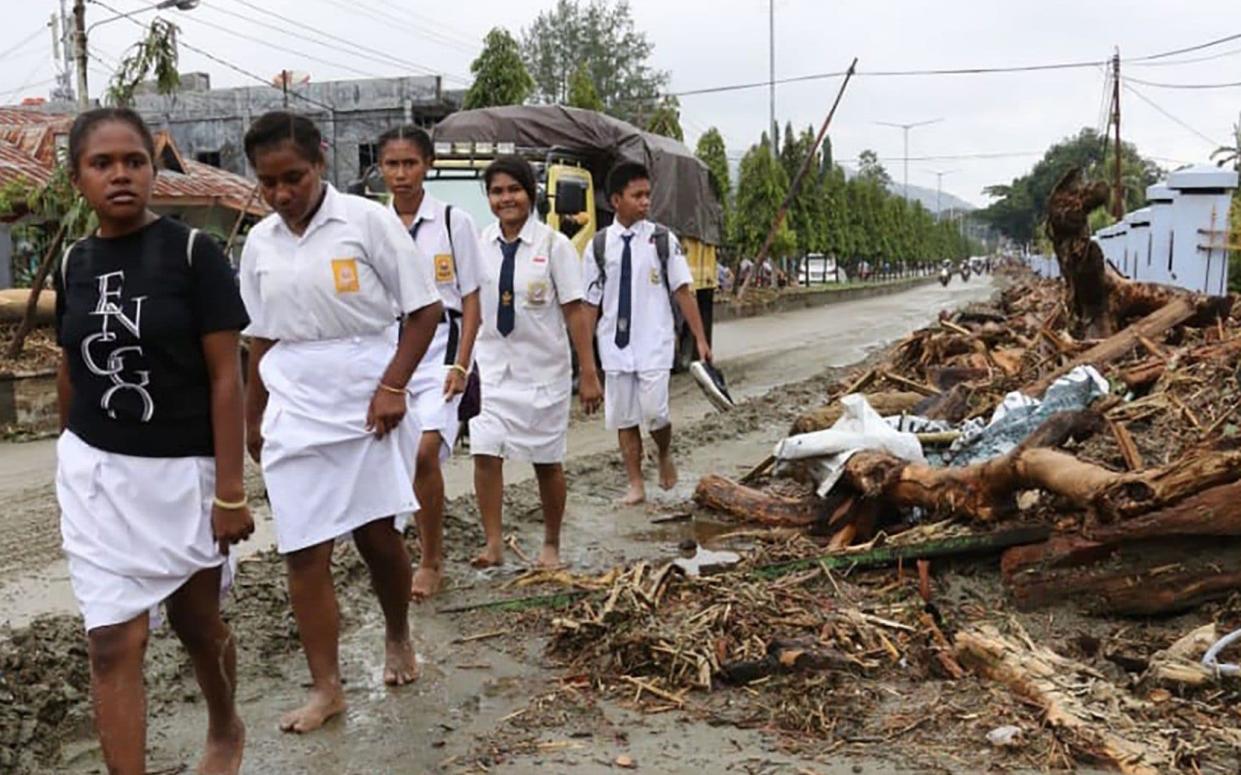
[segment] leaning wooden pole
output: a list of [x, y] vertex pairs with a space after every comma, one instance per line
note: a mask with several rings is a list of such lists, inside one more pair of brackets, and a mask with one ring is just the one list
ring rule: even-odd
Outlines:
[[737, 303], [741, 302], [752, 278], [767, 257], [775, 238], [802, 183], [812, 164], [813, 160], [825, 137], [833, 117], [848, 85], [855, 72], [857, 61], [856, 56], [847, 70], [843, 81], [832, 105], [812, 145], [791, 184], [787, 195], [777, 212], [766, 238], [754, 262], [756, 268], [744, 280], [736, 296]]
[[224, 251], [226, 256], [229, 256], [231, 262], [231, 248], [239, 233], [241, 225], [251, 205], [259, 193], [259, 185], [256, 184], [250, 194], [245, 204], [240, 210], [229, 235]]
[[34, 325], [40, 295], [63, 242], [67, 227], [67, 219], [62, 218], [57, 230], [44, 255], [34, 276], [23, 317], [7, 349], [6, 358], [15, 359], [21, 355], [25, 340]]

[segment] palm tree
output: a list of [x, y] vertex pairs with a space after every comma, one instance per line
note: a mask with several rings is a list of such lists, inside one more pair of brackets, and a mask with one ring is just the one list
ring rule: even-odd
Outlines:
[[1211, 155], [1211, 159], [1215, 159], [1218, 155], [1217, 165], [1222, 167], [1230, 163], [1239, 171], [1241, 171], [1241, 120], [1233, 128], [1234, 133], [1233, 146], [1222, 146], [1214, 151]]

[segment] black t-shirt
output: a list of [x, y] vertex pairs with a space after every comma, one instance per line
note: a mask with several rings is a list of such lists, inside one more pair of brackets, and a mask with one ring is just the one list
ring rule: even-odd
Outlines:
[[122, 454], [147, 457], [214, 456], [209, 376], [200, 338], [213, 331], [240, 331], [249, 323], [230, 264], [218, 245], [207, 234], [197, 233], [189, 255], [190, 228], [162, 217], [136, 232], [117, 238], [90, 237], [75, 244], [64, 257], [65, 265], [56, 277], [56, 317], [58, 341], [66, 354], [73, 393], [67, 428], [96, 448]]

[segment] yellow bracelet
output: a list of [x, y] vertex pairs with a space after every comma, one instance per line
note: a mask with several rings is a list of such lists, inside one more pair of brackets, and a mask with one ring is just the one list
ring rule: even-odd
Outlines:
[[378, 386], [381, 390], [398, 395], [406, 395], [406, 390], [402, 388], [395, 388], [380, 382]]
[[248, 499], [245, 497], [238, 501], [232, 502], [222, 500], [220, 497], [216, 496], [213, 501], [215, 506], [227, 510], [240, 510], [248, 505]]
[[459, 372], [463, 376], [468, 378], [469, 374], [469, 370], [465, 367], [456, 363], [450, 364], [450, 370]]

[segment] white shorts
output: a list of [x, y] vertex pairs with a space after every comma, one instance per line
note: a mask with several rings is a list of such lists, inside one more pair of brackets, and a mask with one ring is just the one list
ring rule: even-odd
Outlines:
[[460, 425], [458, 413], [462, 398], [460, 394], [446, 401], [443, 394], [443, 388], [449, 367], [430, 365], [424, 362], [417, 370], [406, 388], [412, 396], [414, 411], [417, 415], [422, 433], [435, 432], [439, 434], [441, 441], [440, 461], [444, 461], [449, 458], [456, 441]]
[[637, 372], [605, 372], [605, 427], [610, 430], [634, 428], [643, 428], [651, 432], [670, 426], [669, 390], [670, 372], [666, 370]]
[[566, 452], [566, 442], [572, 395], [571, 383], [567, 381], [561, 386], [532, 387], [510, 380], [497, 383], [481, 383], [481, 412], [470, 421], [470, 455], [484, 455], [537, 464], [563, 463]]
[[68, 430], [57, 441], [56, 493], [61, 510], [61, 533], [72, 585], [87, 630], [127, 622], [146, 612], [157, 623], [159, 605], [199, 571], [222, 566], [221, 587], [224, 591], [231, 582], [234, 566], [220, 553], [212, 534], [211, 515], [215, 483], [215, 460], [209, 457], [151, 458], [118, 454], [96, 449]]

